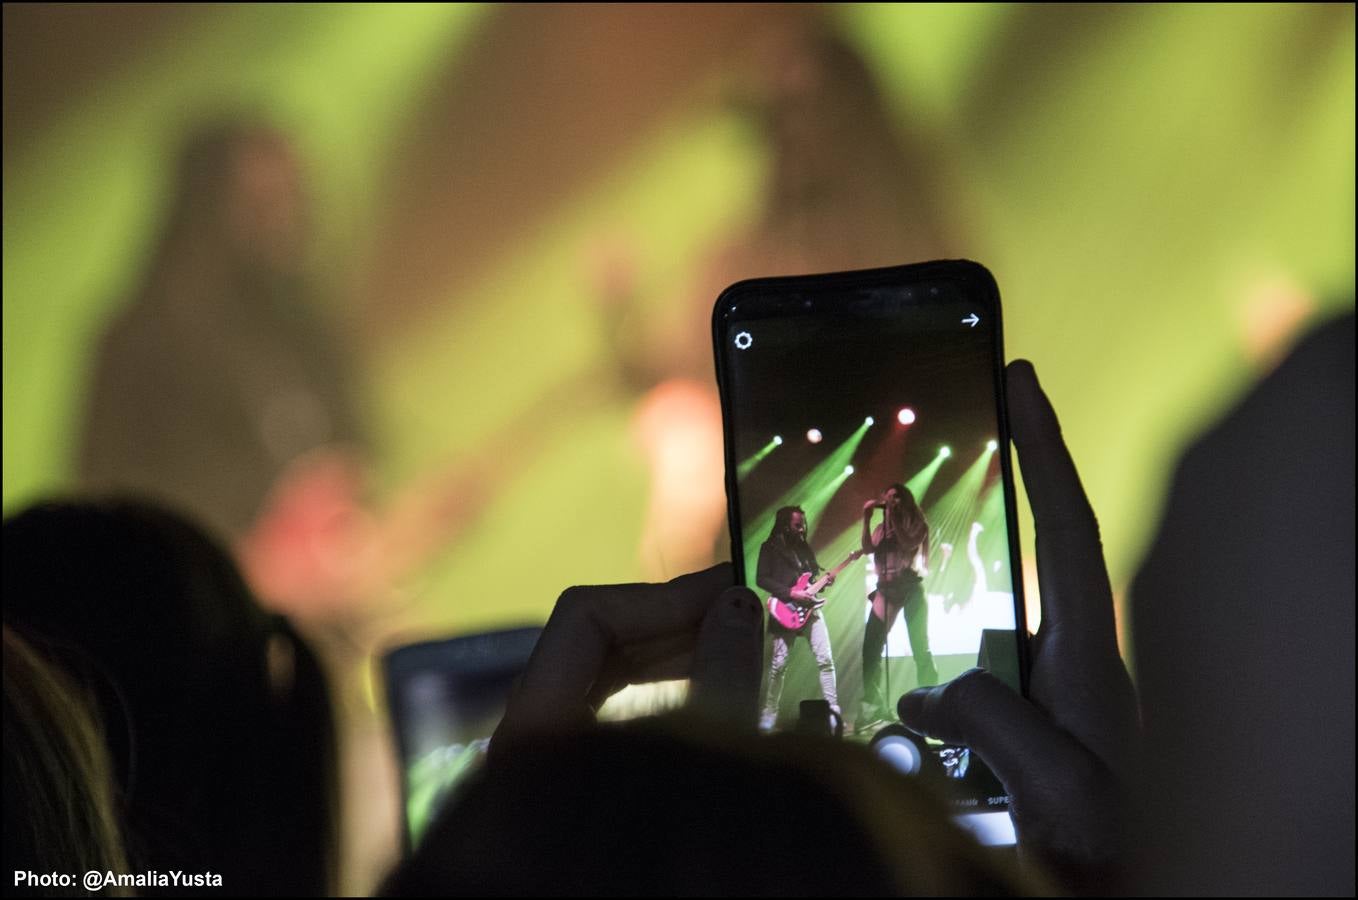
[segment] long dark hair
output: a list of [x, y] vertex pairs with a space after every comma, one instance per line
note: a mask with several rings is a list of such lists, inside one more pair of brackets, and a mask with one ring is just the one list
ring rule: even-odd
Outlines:
[[912, 492], [902, 483], [894, 483], [887, 486], [886, 492], [895, 489], [902, 501], [893, 515], [889, 506], [885, 511], [883, 536], [885, 540], [896, 539], [904, 549], [917, 548], [926, 543], [929, 535], [929, 525], [924, 514]]
[[796, 505], [779, 508], [775, 514], [774, 524], [769, 536], [771, 538], [781, 538], [785, 540], [792, 535], [791, 524], [791, 518], [794, 513], [801, 513], [805, 516], [804, 510]]

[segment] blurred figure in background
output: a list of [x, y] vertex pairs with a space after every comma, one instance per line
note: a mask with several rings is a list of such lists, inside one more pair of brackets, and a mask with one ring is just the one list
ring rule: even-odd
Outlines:
[[329, 612], [361, 593], [360, 567], [368, 561], [360, 537], [363, 439], [350, 383], [350, 365], [315, 308], [305, 265], [311, 230], [301, 167], [288, 139], [269, 125], [229, 119], [192, 134], [183, 149], [168, 216], [136, 295], [101, 336], [90, 380], [77, 464], [81, 486], [94, 491], [142, 494], [188, 512], [236, 547], [263, 599], [285, 611], [307, 617]]
[[[353, 366], [345, 345], [324, 319], [311, 264], [313, 230], [304, 169], [289, 135], [257, 119], [228, 117], [193, 132], [183, 145], [165, 222], [135, 295], [101, 336], [91, 372], [79, 445], [78, 482], [90, 495], [142, 496], [186, 513], [230, 548], [255, 598], [272, 611], [284, 613], [311, 639], [327, 670], [339, 714], [345, 792], [345, 872], [367, 870], [369, 883], [397, 850], [395, 769], [386, 721], [372, 701], [367, 682], [369, 658], [393, 619], [398, 577], [439, 540], [440, 529], [379, 513], [369, 498], [369, 445], [355, 395]], [[345, 885], [361, 891], [364, 877], [346, 875]]]
[[649, 462], [651, 487], [640, 552], [648, 576], [665, 577], [704, 566], [727, 554], [720, 403], [712, 379], [710, 316], [713, 302], [726, 286], [746, 278], [857, 269], [944, 257], [956, 246], [926, 174], [941, 170], [922, 144], [899, 132], [866, 63], [824, 16], [808, 14], [770, 22], [730, 58], [729, 70], [735, 102], [754, 126], [769, 155], [769, 172], [758, 222], [728, 245], [713, 249], [704, 268], [664, 306], [687, 310], [682, 317], [656, 311], [636, 292], [637, 266], [624, 243], [605, 248], [597, 279], [610, 346], [623, 384], [640, 394], [633, 429]]
[[336, 860], [334, 730], [324, 675], [308, 647], [284, 621], [261, 611], [226, 551], [186, 519], [143, 503], [48, 503], [27, 509], [3, 523], [3, 604], [6, 624], [22, 629], [35, 646], [55, 655], [97, 701], [106, 729], [119, 796], [125, 808], [129, 860], [135, 869], [221, 874], [226, 891], [250, 895], [324, 895], [333, 890]]
[[5, 889], [21, 895], [131, 895], [119, 886], [90, 891], [81, 881], [69, 886], [36, 884], [27, 879], [71, 871], [128, 872], [115, 800], [113, 773], [103, 735], [81, 693], [58, 668], [42, 658], [7, 623], [3, 629], [4, 691], [4, 817], [3, 862], [5, 871], [15, 873], [15, 881]]
[[78, 461], [80, 485], [94, 495], [136, 495], [184, 511], [229, 545], [255, 597], [269, 610], [285, 614], [312, 640], [328, 671], [340, 717], [347, 802], [345, 846], [355, 872], [351, 890], [365, 890], [397, 848], [396, 775], [388, 724], [369, 681], [372, 656], [401, 624], [407, 604], [404, 581], [472, 523], [519, 461], [542, 445], [538, 421], [544, 408], [570, 409], [575, 383], [529, 407], [470, 454], [452, 459], [379, 504], [371, 491], [372, 451], [357, 398], [355, 367], [345, 344], [325, 319], [309, 262], [313, 230], [302, 164], [288, 135], [260, 121], [231, 118], [194, 132], [184, 146], [167, 219], [138, 292], [101, 337], [89, 383]]

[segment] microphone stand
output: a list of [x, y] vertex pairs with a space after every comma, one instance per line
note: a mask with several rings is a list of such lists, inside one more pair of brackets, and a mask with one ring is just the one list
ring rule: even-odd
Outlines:
[[[894, 623], [887, 618], [888, 606], [884, 595], [882, 599], [884, 628], [885, 630], [882, 653], [884, 672], [884, 692], [885, 702], [890, 706], [891, 688], [889, 640], [892, 627]], [[887, 539], [887, 521], [888, 513], [885, 505], [881, 506], [883, 514], [883, 541]], [[877, 590], [880, 590], [880, 583], [881, 573], [877, 571], [878, 583]], [[890, 725], [890, 711], [889, 709], [887, 721]]]

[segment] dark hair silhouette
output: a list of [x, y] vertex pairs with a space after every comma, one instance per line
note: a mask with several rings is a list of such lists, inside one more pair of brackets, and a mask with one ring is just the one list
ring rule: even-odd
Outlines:
[[333, 723], [323, 676], [315, 658], [289, 626], [258, 608], [230, 557], [198, 528], [178, 515], [138, 502], [58, 502], [34, 506], [3, 523], [3, 599], [5, 618], [55, 655], [97, 696], [126, 810], [129, 854], [135, 866], [222, 874], [224, 889], [243, 894], [322, 894], [329, 889], [333, 867], [335, 778]]
[[676, 718], [515, 743], [477, 773], [431, 827], [418, 851], [389, 878], [383, 893], [396, 896], [790, 896], [1013, 896], [1029, 888], [949, 821], [945, 809], [922, 785], [898, 775], [860, 746], [792, 735], [764, 738], [712, 732], [700, 723]]

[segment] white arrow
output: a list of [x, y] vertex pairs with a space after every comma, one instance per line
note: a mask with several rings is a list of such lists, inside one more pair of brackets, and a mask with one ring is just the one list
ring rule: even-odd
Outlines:
[[974, 312], [967, 317], [962, 319], [962, 323], [967, 324], [973, 328], [980, 322], [979, 318]]

